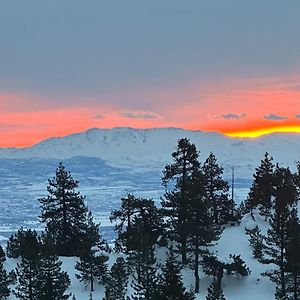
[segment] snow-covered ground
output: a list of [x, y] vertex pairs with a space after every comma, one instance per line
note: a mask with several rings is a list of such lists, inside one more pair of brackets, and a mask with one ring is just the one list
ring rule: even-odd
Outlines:
[[[252, 272], [247, 278], [237, 278], [233, 276], [229, 276], [225, 275], [223, 281], [223, 288], [226, 299], [231, 300], [273, 300], [275, 287], [273, 283], [267, 278], [261, 275], [268, 267], [257, 262], [252, 255], [252, 250], [249, 246], [248, 238], [245, 234], [244, 227], [251, 228], [258, 224], [264, 233], [267, 229], [267, 225], [262, 218], [256, 216], [257, 222], [255, 223], [249, 215], [246, 215], [239, 226], [230, 226], [225, 229], [218, 244], [213, 248], [220, 260], [227, 261], [229, 254], [240, 254]], [[68, 291], [76, 295], [77, 300], [85, 300], [89, 299], [89, 290], [84, 284], [79, 282], [75, 275], [76, 272], [74, 268], [77, 258], [65, 258], [61, 258], [63, 263], [62, 268], [69, 273], [71, 284]], [[200, 292], [197, 296], [197, 300], [205, 299], [207, 293], [207, 289], [212, 279], [201, 273], [200, 286]], [[185, 286], [189, 289], [193, 287], [194, 282], [193, 271], [187, 268], [183, 270], [183, 278]], [[96, 284], [92, 299], [102, 299], [104, 292], [104, 286]], [[4, 264], [7, 271], [15, 268], [18, 260], [12, 259], [8, 259]], [[157, 248], [158, 262], [163, 262], [165, 250], [161, 248]], [[112, 253], [108, 262], [110, 267], [114, 263], [118, 254]], [[15, 300], [14, 294], [8, 300]], [[129, 296], [131, 291], [129, 287], [128, 294]]]

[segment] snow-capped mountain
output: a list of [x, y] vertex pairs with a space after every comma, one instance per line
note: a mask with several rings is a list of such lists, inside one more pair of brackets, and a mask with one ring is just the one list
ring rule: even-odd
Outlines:
[[189, 138], [191, 142], [195, 143], [200, 152], [200, 159], [203, 161], [211, 151], [215, 154], [228, 173], [233, 166], [240, 177], [248, 177], [263, 157], [265, 152], [269, 152], [274, 157], [274, 161], [284, 165], [295, 166], [295, 162], [300, 159], [300, 134], [272, 134], [253, 139], [231, 138], [217, 133], [185, 130], [177, 128], [136, 129], [123, 127], [109, 129], [98, 129], [94, 128], [83, 132], [62, 137], [51, 138], [43, 141], [31, 147], [18, 149], [0, 149], [0, 158], [33, 158], [31, 157], [66, 159], [78, 156], [96, 157], [100, 158], [110, 165], [115, 166], [134, 167], [157, 168], [162, 168], [164, 164], [170, 161], [171, 154], [175, 148], [178, 139], [185, 137]]

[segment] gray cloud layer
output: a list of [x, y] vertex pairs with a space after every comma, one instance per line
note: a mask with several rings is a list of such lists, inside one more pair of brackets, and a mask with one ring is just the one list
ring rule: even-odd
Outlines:
[[[0, 59], [0, 92], [11, 91], [23, 91], [51, 95], [53, 100], [58, 105], [71, 101], [73, 95], [102, 95], [118, 93], [122, 95], [130, 88], [136, 88], [142, 86], [150, 87], [171, 86], [184, 81], [213, 79], [222, 77], [259, 76], [288, 72], [299, 68], [300, 56], [300, 39], [296, 39], [300, 25], [300, 1], [282, 1], [274, 4], [274, 0], [260, 0], [246, 1], [238, 0], [216, 1], [189, 1], [188, 4], [180, 0], [127, 1], [77, 0], [53, 0], [49, 1], [29, 0], [24, 1], [10, 0], [0, 2], [0, 34], [1, 38]], [[116, 104], [121, 104], [125, 101], [131, 105], [130, 109], [146, 109], [138, 96], [136, 100], [124, 97], [100, 98], [95, 97], [85, 101], [104, 102], [112, 101]]]
[[126, 118], [137, 119], [157, 119], [161, 118], [160, 116], [154, 113], [148, 112], [124, 112], [120, 115]]
[[268, 120], [272, 120], [277, 121], [289, 119], [287, 118], [289, 117], [283, 116], [278, 115], [271, 113], [268, 115], [264, 116], [264, 118]]
[[221, 115], [222, 118], [227, 119], [232, 119], [239, 120], [246, 117], [246, 114], [245, 113], [241, 114], [227, 113], [229, 114], [225, 114]]

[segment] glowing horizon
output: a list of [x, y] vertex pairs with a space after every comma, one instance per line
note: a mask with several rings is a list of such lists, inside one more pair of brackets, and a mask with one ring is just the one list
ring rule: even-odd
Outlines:
[[[127, 127], [137, 129], [145, 129], [166, 128], [171, 127], [184, 129], [185, 130], [191, 130], [207, 132], [214, 132], [222, 134], [225, 136], [233, 138], [248, 138], [253, 139], [272, 134], [277, 133], [300, 134], [300, 126], [292, 126], [286, 125], [288, 126], [282, 126], [270, 128], [266, 128], [250, 130], [246, 131], [245, 130], [233, 132], [223, 132], [219, 130], [204, 130], [197, 128], [188, 128], [172, 126], [152, 126], [148, 127], [126, 126], [99, 127], [90, 127], [73, 131], [65, 132], [61, 134], [55, 135], [45, 135], [39, 136], [37, 135], [35, 140], [29, 143], [27, 143], [0, 145], [0, 148], [23, 148], [30, 147], [44, 140], [55, 137], [62, 137], [67, 136], [73, 134], [84, 132], [88, 130], [93, 128], [102, 129], [112, 129], [118, 127]], [[17, 138], [21, 138], [21, 136], [16, 136]]]

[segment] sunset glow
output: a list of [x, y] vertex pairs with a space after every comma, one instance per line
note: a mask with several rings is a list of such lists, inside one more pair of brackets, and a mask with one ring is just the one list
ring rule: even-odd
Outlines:
[[29, 6], [26, 1], [4, 1], [0, 11], [0, 34], [1, 38], [0, 64], [0, 147], [20, 147], [29, 146], [54, 136], [62, 136], [86, 130], [93, 127], [108, 128], [123, 126], [137, 128], [172, 127], [221, 133], [231, 137], [253, 138], [276, 132], [289, 133], [300, 133], [300, 39], [295, 38], [299, 36], [300, 19], [298, 13], [300, 6], [298, 2], [273, 5], [270, 11], [270, 3], [259, 1], [237, 1], [231, 4], [220, 1], [197, 1], [189, 5], [183, 5], [181, 1], [156, 1], [129, 3], [120, 3], [96, 1], [72, 3], [61, 1], [37, 1]]
[[267, 128], [263, 128], [255, 130], [243, 131], [231, 132], [223, 133], [226, 135], [230, 137], [249, 138], [256, 138], [267, 134], [278, 133], [300, 133], [300, 125], [298, 126], [284, 126]]

